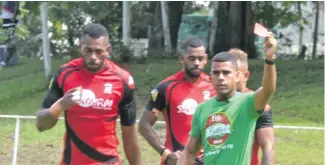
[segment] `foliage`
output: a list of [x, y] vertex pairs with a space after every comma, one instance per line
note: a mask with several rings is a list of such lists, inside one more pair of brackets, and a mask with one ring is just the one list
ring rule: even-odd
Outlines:
[[207, 7], [206, 7], [202, 4], [198, 4], [194, 1], [185, 1], [183, 9], [183, 14], [192, 14], [197, 12], [198, 13], [203, 14], [207, 14], [208, 12]]
[[[116, 43], [119, 45], [112, 44], [115, 57], [119, 57], [118, 61], [131, 60], [128, 57], [132, 51], [127, 51], [125, 46], [120, 45], [122, 36], [122, 2], [115, 1], [101, 2], [94, 1], [76, 2], [63, 2], [47, 1], [48, 21], [51, 54], [55, 57], [70, 56], [77, 56], [77, 47], [81, 29], [84, 25], [91, 22], [95, 22], [103, 24], [109, 30], [112, 43]], [[21, 56], [42, 56], [41, 49], [42, 42], [41, 39], [41, 30], [40, 5], [42, 2], [27, 1], [29, 2], [20, 2], [20, 6], [19, 25], [16, 31], [16, 39], [15, 41]], [[152, 21], [155, 9], [155, 4], [158, 2], [132, 2], [131, 13], [131, 36], [135, 38], [147, 38], [148, 28]], [[185, 2], [186, 6], [184, 8], [185, 13], [200, 10], [202, 7], [191, 2]], [[6, 38], [6, 32], [0, 29], [0, 41], [5, 42]]]
[[[97, 22], [102, 24], [107, 27], [110, 33], [110, 39], [116, 43], [121, 42], [122, 34], [122, 2], [115, 1], [101, 2], [94, 1], [76, 2], [60, 2], [52, 1], [48, 2], [49, 33], [51, 49], [51, 53], [56, 57], [69, 56], [77, 56], [77, 46], [81, 28], [86, 24], [90, 22]], [[16, 44], [21, 55], [26, 56], [41, 56], [40, 50], [41, 46], [40, 6], [41, 2], [21, 2], [21, 10], [19, 17], [20, 23], [17, 29], [16, 36]], [[279, 2], [257, 1], [253, 3], [253, 8], [255, 15], [255, 20], [260, 22], [270, 28], [279, 25], [285, 27], [291, 24], [305, 24], [306, 20], [300, 17], [297, 11], [293, 7], [297, 5], [297, 2]], [[155, 17], [160, 16], [155, 14], [156, 2], [138, 2], [132, 2], [131, 13], [131, 36], [134, 38], [148, 38], [148, 29], [153, 27]], [[207, 9], [204, 5], [198, 4], [194, 2], [186, 1], [183, 7], [183, 14], [188, 14], [197, 12], [203, 14], [207, 14]], [[120, 53], [124, 51], [124, 46], [112, 44], [113, 50]], [[5, 32], [0, 30], [0, 42], [6, 36]], [[298, 2], [304, 5], [308, 2]], [[125, 56], [129, 56], [128, 53], [125, 52]], [[162, 32], [154, 32], [158, 34]], [[161, 38], [158, 38], [159, 42]]]
[[130, 63], [134, 61], [134, 57], [132, 52], [130, 48], [126, 46], [120, 41], [112, 41], [112, 47], [113, 45], [111, 52], [111, 57], [114, 62], [119, 63]]
[[152, 25], [152, 21], [154, 16], [153, 14], [155, 9], [155, 2], [141, 1], [137, 1], [139, 2], [133, 2], [131, 8], [131, 25], [130, 29], [131, 31], [131, 35], [129, 35], [133, 38], [148, 38], [148, 27]]
[[264, 25], [269, 28], [275, 27], [278, 23], [283, 29], [291, 24], [297, 24], [301, 23], [306, 24], [308, 23], [306, 19], [299, 15], [296, 5], [300, 2], [302, 6], [307, 4], [306, 0], [305, 2], [285, 1], [281, 2], [275, 1], [256, 1], [252, 3], [252, 7], [255, 14], [255, 20], [262, 23]]

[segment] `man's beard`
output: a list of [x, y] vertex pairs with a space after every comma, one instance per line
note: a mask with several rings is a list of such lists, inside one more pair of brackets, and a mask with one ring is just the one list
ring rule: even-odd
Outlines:
[[88, 71], [92, 72], [96, 72], [100, 70], [104, 64], [103, 60], [100, 64], [96, 65], [96, 67], [93, 66], [95, 65], [90, 65], [94, 63], [86, 63], [84, 60], [84, 66]]
[[198, 70], [202, 71], [198, 74], [191, 72], [193, 70], [198, 69], [197, 67], [189, 69], [188, 67], [184, 67], [186, 68], [184, 70], [186, 75], [192, 78], [198, 78], [203, 71], [204, 70], [200, 69]]

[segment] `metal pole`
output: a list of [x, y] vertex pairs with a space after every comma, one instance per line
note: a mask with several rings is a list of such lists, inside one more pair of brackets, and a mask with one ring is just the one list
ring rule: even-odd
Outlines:
[[129, 44], [130, 27], [130, 2], [128, 1], [123, 1], [123, 29], [122, 34], [123, 32], [123, 39], [122, 39], [125, 46], [128, 46]]
[[15, 165], [16, 165], [17, 159], [18, 146], [19, 138], [19, 133], [20, 125], [19, 118], [17, 118], [16, 121], [15, 135], [14, 140], [13, 156], [13, 160], [12, 164]]
[[42, 2], [40, 7], [41, 15], [42, 34], [42, 38], [43, 56], [44, 65], [45, 75], [48, 79], [49, 78], [51, 74], [51, 64], [50, 51], [49, 40], [48, 33], [49, 35], [48, 27], [48, 23], [47, 8], [47, 4], [46, 2]]
[[165, 49], [167, 52], [171, 52], [171, 44], [170, 37], [169, 24], [167, 12], [168, 10], [168, 6], [167, 6], [165, 1], [161, 1], [161, 8], [162, 20], [164, 32]]

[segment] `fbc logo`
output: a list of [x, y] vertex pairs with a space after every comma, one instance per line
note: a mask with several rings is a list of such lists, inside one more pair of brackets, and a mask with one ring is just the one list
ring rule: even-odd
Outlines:
[[230, 121], [226, 115], [222, 113], [217, 113], [208, 117], [207, 121], [206, 122], [206, 126], [205, 137], [210, 144], [213, 145], [218, 145], [223, 143], [227, 140], [231, 133], [231, 125]]

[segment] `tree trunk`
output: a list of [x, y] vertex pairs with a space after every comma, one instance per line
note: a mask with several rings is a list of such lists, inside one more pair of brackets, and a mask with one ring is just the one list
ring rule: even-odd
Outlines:
[[169, 4], [168, 5], [168, 9], [169, 25], [170, 39], [171, 43], [172, 51], [176, 51], [177, 50], [178, 38], [178, 33], [182, 17], [183, 11], [184, 1], [170, 1], [165, 3]]
[[149, 44], [148, 48], [149, 50], [148, 54], [151, 54], [155, 52], [155, 50], [159, 50], [163, 48], [164, 47], [162, 23], [161, 16], [161, 10], [160, 3], [159, 1], [150, 2], [154, 5], [151, 6], [155, 6], [154, 14], [153, 14], [154, 16], [151, 22], [150, 29], [151, 29], [151, 33], [149, 39]]
[[215, 52], [214, 51], [214, 46], [216, 41], [216, 37], [215, 37], [217, 33], [218, 21], [217, 14], [218, 16], [218, 2], [216, 1], [212, 1], [210, 2], [211, 6], [212, 10], [213, 8], [213, 17], [210, 29], [208, 30], [210, 30], [209, 45], [209, 51], [208, 51], [211, 57], [212, 56], [213, 56]]
[[248, 53], [248, 57], [251, 58], [255, 58], [257, 57], [256, 50], [254, 43], [254, 37], [255, 39], [254, 30], [254, 17], [252, 7], [252, 2], [240, 2], [243, 3], [243, 12], [245, 12], [245, 15], [243, 16], [243, 20], [246, 20], [243, 22], [244, 26], [242, 28], [242, 35], [245, 39], [243, 43], [243, 47], [241, 47], [244, 51]]
[[247, 52], [250, 58], [256, 58], [254, 42], [253, 25], [253, 20], [251, 6], [251, 2], [238, 2], [232, 1], [230, 2], [219, 2], [217, 15], [218, 23], [217, 34], [215, 38], [216, 39], [215, 50], [214, 54], [218, 53], [222, 51], [227, 51], [231, 48], [239, 48]]
[[224, 51], [229, 49], [228, 42], [229, 44], [228, 38], [229, 40], [228, 31], [229, 33], [228, 28], [229, 28], [228, 23], [228, 16], [227, 7], [230, 2], [222, 1], [220, 1], [218, 5], [218, 8], [216, 17], [214, 19], [218, 19], [217, 32], [216, 36], [213, 37], [217, 38], [215, 40], [214, 53], [212, 54], [220, 53], [218, 52]]
[[[303, 20], [301, 19], [299, 23], [299, 48], [302, 48], [303, 44], [303, 29], [304, 31], [303, 24]], [[298, 13], [299, 17], [302, 18], [301, 3], [299, 0], [297, 3]]]
[[70, 47], [72, 47], [70, 48], [74, 47], [74, 40], [73, 33], [70, 26], [68, 24], [67, 29], [68, 40], [67, 38]]
[[171, 46], [170, 34], [169, 21], [168, 11], [169, 11], [168, 7], [167, 2], [164, 1], [160, 1], [161, 5], [162, 19], [164, 35], [164, 41], [165, 51], [167, 52], [171, 52], [172, 47]]
[[[303, 24], [303, 20], [300, 20], [299, 25], [299, 47], [301, 50], [297, 58], [298, 59], [305, 59], [306, 52], [307, 48], [303, 43], [303, 29], [304, 31]], [[302, 17], [301, 3], [299, 0], [297, 3], [298, 14], [301, 19]]]
[[316, 10], [315, 23], [314, 34], [313, 49], [312, 54], [312, 58], [315, 59], [317, 51], [317, 46], [318, 32], [318, 28], [319, 12], [319, 2], [317, 1], [315, 2], [314, 2], [316, 6]]

